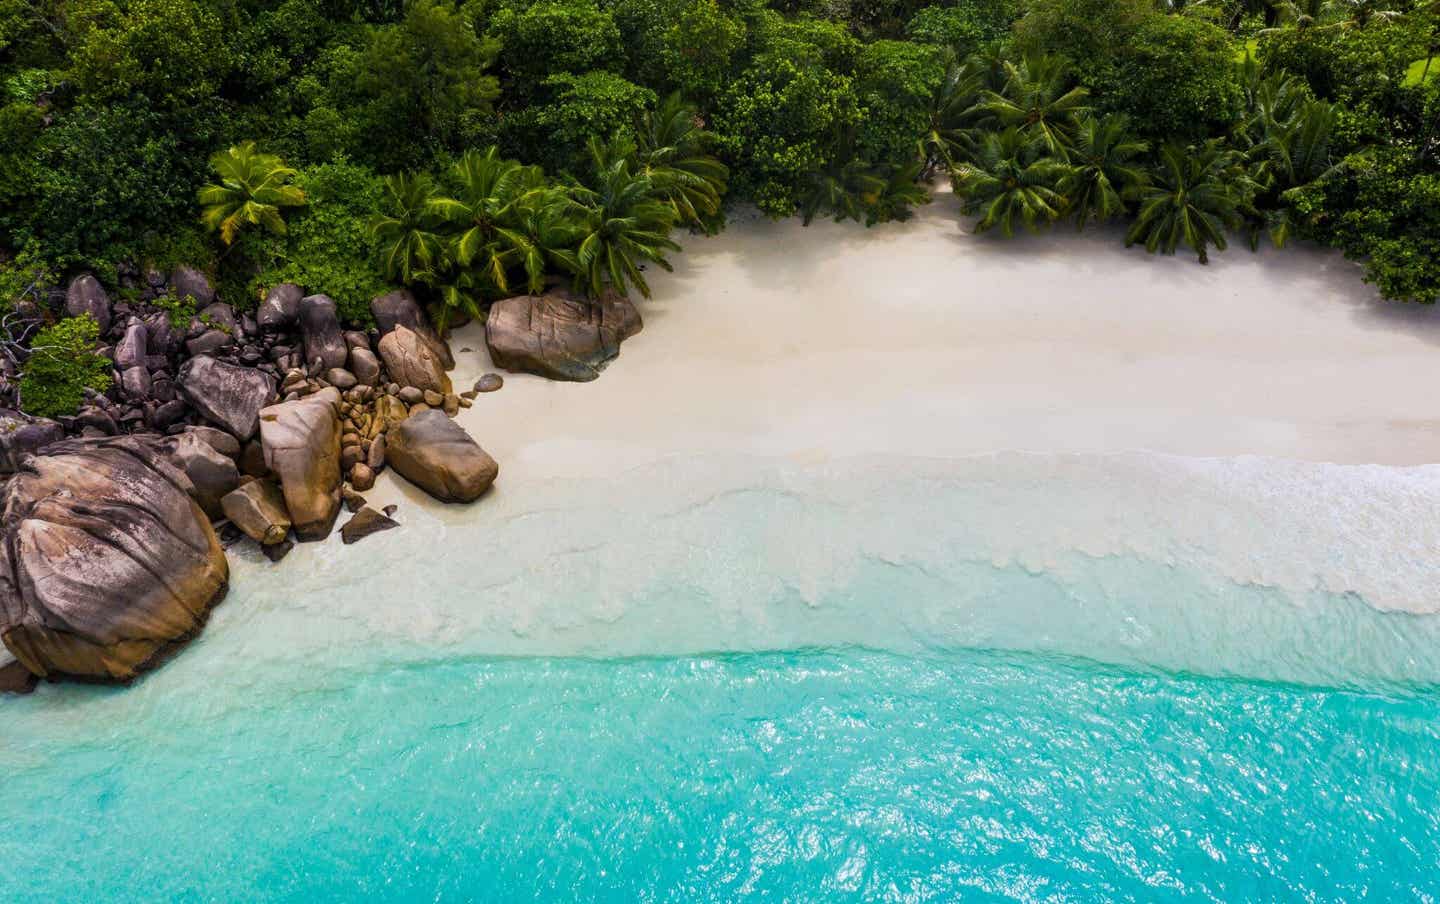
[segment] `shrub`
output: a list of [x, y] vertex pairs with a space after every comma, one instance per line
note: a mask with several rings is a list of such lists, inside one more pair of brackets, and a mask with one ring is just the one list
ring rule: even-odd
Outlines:
[[99, 325], [89, 314], [66, 319], [38, 332], [32, 343], [32, 355], [26, 364], [19, 387], [23, 411], [41, 418], [75, 414], [81, 406], [86, 388], [103, 391], [111, 386], [110, 361], [93, 351], [99, 336]]

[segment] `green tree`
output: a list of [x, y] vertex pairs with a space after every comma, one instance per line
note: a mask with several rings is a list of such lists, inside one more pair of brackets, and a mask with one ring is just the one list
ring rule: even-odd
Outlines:
[[198, 199], [203, 208], [202, 221], [208, 229], [218, 230], [224, 244], [231, 245], [246, 225], [260, 225], [278, 234], [284, 234], [288, 228], [281, 214], [281, 208], [302, 206], [305, 202], [305, 192], [290, 183], [298, 171], [284, 165], [278, 157], [258, 152], [254, 142], [246, 142], [211, 156], [211, 166], [220, 181], [203, 186], [198, 193]]
[[1240, 169], [1237, 154], [1213, 140], [1199, 146], [1183, 146], [1171, 142], [1160, 149], [1160, 163], [1149, 185], [1142, 192], [1137, 216], [1126, 238], [1127, 246], [1143, 242], [1148, 252], [1171, 254], [1182, 244], [1196, 251], [1200, 264], [1208, 263], [1208, 248], [1223, 250], [1228, 246], [1226, 231], [1240, 228], [1254, 189]]
[[728, 14], [713, 0], [695, 0], [688, 5], [665, 33], [664, 44], [665, 64], [671, 78], [687, 96], [708, 100], [722, 92], [730, 74], [732, 60], [744, 45], [746, 34], [744, 23]]
[[395, 174], [385, 178], [381, 211], [370, 220], [368, 232], [377, 249], [386, 278], [408, 284], [416, 282], [420, 274], [434, 272], [441, 267], [445, 251], [442, 238], [436, 230], [438, 224], [432, 206], [436, 190], [429, 175], [423, 174]]
[[1070, 158], [1071, 168], [1060, 185], [1068, 201], [1068, 212], [1075, 215], [1077, 227], [1082, 229], [1092, 218], [1099, 223], [1124, 213], [1128, 202], [1135, 199], [1148, 180], [1140, 159], [1149, 148], [1147, 143], [1135, 137], [1129, 128], [1129, 119], [1120, 114], [1112, 114], [1102, 117], [1085, 116], [1081, 119], [1076, 130], [1074, 148]]
[[511, 291], [509, 272], [514, 266], [524, 269], [527, 287], [533, 292], [543, 288], [545, 259], [520, 226], [520, 206], [527, 197], [547, 188], [542, 169], [499, 157], [499, 150], [493, 146], [484, 152], [468, 151], [453, 165], [451, 179], [455, 192], [454, 196], [437, 196], [430, 201], [430, 208], [436, 217], [452, 229], [449, 246], [450, 257], [459, 268], [473, 275], [475, 287], [494, 297], [502, 297]]
[[728, 180], [728, 168], [705, 149], [714, 138], [699, 125], [699, 113], [676, 92], [666, 97], [654, 111], [646, 111], [636, 128], [636, 156], [640, 173], [650, 180], [657, 195], [673, 207], [678, 222], [686, 225], [704, 227], [719, 215]]
[[577, 286], [592, 297], [599, 297], [607, 287], [624, 294], [631, 285], [646, 297], [650, 297], [650, 288], [640, 268], [648, 261], [668, 270], [672, 269], [665, 255], [681, 248], [668, 236], [676, 221], [675, 209], [655, 197], [655, 190], [649, 179], [633, 171], [630, 159], [597, 140], [590, 143], [594, 169], [589, 186], [573, 188], [579, 215], [579, 241], [574, 256]]
[[21, 408], [27, 413], [41, 417], [55, 417], [75, 414], [83, 402], [86, 389], [102, 392], [111, 386], [111, 362], [94, 351], [99, 337], [99, 325], [89, 314], [62, 320], [39, 331], [32, 340], [29, 358], [25, 364], [20, 383]]
[[1005, 84], [1000, 91], [983, 91], [975, 110], [986, 122], [1000, 129], [1016, 128], [1020, 130], [1025, 141], [1039, 144], [1049, 154], [1063, 161], [1073, 145], [1077, 116], [1087, 110], [1088, 89], [1072, 84], [1064, 59], [1054, 56], [1029, 56], [1018, 62], [1007, 63]]
[[1033, 232], [1052, 222], [1064, 212], [1065, 199], [1058, 187], [1070, 171], [1064, 163], [1047, 154], [1043, 143], [1018, 126], [1011, 126], [1003, 131], [985, 133], [971, 159], [952, 169], [952, 182], [966, 214], [982, 214], [975, 231], [982, 232], [997, 228], [1007, 237], [1013, 236], [1017, 221]]

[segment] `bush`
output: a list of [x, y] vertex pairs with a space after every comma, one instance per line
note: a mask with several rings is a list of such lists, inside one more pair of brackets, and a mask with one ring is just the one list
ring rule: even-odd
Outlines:
[[84, 390], [88, 388], [103, 392], [111, 386], [111, 362], [94, 351], [99, 335], [99, 324], [89, 314], [66, 319], [39, 331], [32, 342], [32, 355], [26, 364], [20, 383], [20, 393], [23, 410], [31, 415], [50, 418], [77, 413], [84, 400]]

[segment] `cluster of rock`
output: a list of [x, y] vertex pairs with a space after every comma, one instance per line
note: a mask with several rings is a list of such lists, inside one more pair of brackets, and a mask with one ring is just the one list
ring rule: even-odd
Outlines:
[[454, 358], [409, 292], [393, 292], [371, 301], [376, 328], [367, 332], [343, 330], [333, 300], [290, 285], [275, 286], [252, 317], [217, 301], [202, 274], [181, 269], [165, 283], [147, 281], [153, 298], [168, 292], [194, 298], [199, 310], [187, 328], [175, 328], [167, 311], [148, 304], [112, 304], [93, 276], [73, 280], [64, 302], [66, 315], [90, 314], [99, 324], [118, 377], [110, 392], [92, 394], [77, 416], [47, 421], [0, 408], [0, 521], [0, 638], [16, 661], [0, 664], [0, 689], [49, 676], [125, 682], [197, 630], [224, 592], [229, 571], [212, 521], [231, 524], [278, 561], [299, 541], [321, 540], [330, 534], [342, 504], [356, 514], [341, 530], [347, 544], [396, 524], [388, 515], [367, 507], [361, 495], [387, 466], [443, 502], [473, 502], [498, 476], [498, 464], [450, 417], [471, 404], [477, 389], [455, 394], [448, 372]]

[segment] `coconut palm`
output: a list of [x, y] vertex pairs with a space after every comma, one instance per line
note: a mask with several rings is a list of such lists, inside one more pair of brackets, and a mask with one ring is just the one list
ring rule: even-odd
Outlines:
[[640, 267], [649, 260], [667, 270], [672, 269], [664, 254], [682, 249], [668, 236], [679, 218], [673, 205], [657, 198], [657, 189], [646, 175], [636, 172], [629, 156], [615, 153], [613, 148], [591, 138], [590, 151], [594, 169], [590, 186], [573, 186], [571, 191], [577, 215], [579, 240], [573, 256], [577, 287], [592, 297], [598, 297], [609, 287], [624, 294], [632, 284], [646, 298], [651, 293]]
[[210, 163], [219, 178], [218, 183], [205, 184], [197, 193], [202, 209], [202, 222], [210, 229], [218, 229], [223, 243], [230, 245], [246, 225], [261, 225], [275, 233], [284, 234], [287, 226], [281, 214], [281, 208], [302, 206], [305, 202], [305, 192], [288, 182], [298, 173], [285, 165], [277, 156], [259, 153], [254, 142], [245, 142], [211, 156]]
[[906, 165], [885, 168], [875, 175], [877, 190], [864, 196], [867, 226], [882, 222], [908, 220], [913, 214], [913, 207], [930, 203], [931, 195], [921, 184], [923, 164], [917, 161]]
[[1046, 153], [1044, 145], [1016, 125], [1002, 131], [986, 133], [977, 148], [973, 160], [956, 166], [952, 172], [952, 182], [966, 214], [983, 213], [975, 228], [978, 233], [997, 227], [1007, 237], [1012, 236], [1017, 219], [1032, 232], [1056, 219], [1065, 208], [1065, 199], [1057, 187], [1068, 175], [1070, 168]]
[[1159, 165], [1150, 185], [1143, 190], [1137, 216], [1126, 238], [1127, 247], [1142, 241], [1148, 251], [1173, 254], [1182, 243], [1196, 251], [1200, 264], [1208, 263], [1208, 247], [1225, 250], [1227, 244], [1226, 231], [1240, 227], [1253, 195], [1253, 185], [1244, 174], [1238, 154], [1224, 148], [1217, 140], [1211, 140], [1198, 147], [1170, 143], [1161, 148]]
[[928, 179], [941, 167], [949, 168], [974, 147], [977, 135], [972, 127], [975, 117], [971, 112], [979, 98], [983, 77], [978, 65], [951, 62], [947, 66], [945, 73], [930, 99], [925, 130], [917, 141], [917, 153], [922, 162], [921, 179]]
[[999, 128], [1017, 127], [1024, 130], [1027, 139], [1039, 142], [1049, 154], [1064, 160], [1072, 144], [1076, 117], [1089, 109], [1085, 102], [1088, 96], [1087, 88], [1072, 85], [1065, 62], [1057, 56], [1032, 55], [1017, 62], [1005, 62], [1006, 82], [1000, 91], [984, 91], [974, 111]]
[[434, 272], [439, 266], [445, 251], [443, 239], [435, 230], [437, 223], [431, 205], [435, 191], [432, 180], [426, 175], [397, 174], [385, 178], [382, 201], [382, 212], [373, 217], [369, 225], [369, 233], [378, 250], [382, 266], [387, 278], [405, 283], [417, 282], [419, 273]]
[[1061, 187], [1068, 200], [1068, 210], [1075, 214], [1077, 227], [1082, 230], [1090, 218], [1102, 222], [1125, 210], [1126, 202], [1135, 199], [1147, 180], [1147, 174], [1137, 159], [1148, 150], [1148, 145], [1130, 132], [1128, 119], [1119, 113], [1100, 118], [1087, 116], [1081, 118], [1075, 132], [1075, 145], [1070, 157], [1071, 168], [1062, 181]]
[[457, 267], [473, 271], [483, 292], [504, 295], [510, 291], [509, 273], [510, 267], [523, 266], [530, 285], [543, 281], [543, 269], [538, 269], [539, 256], [519, 224], [520, 207], [532, 194], [546, 189], [543, 170], [501, 158], [497, 148], [492, 146], [484, 152], [468, 151], [453, 165], [454, 197], [441, 196], [431, 199], [428, 207], [434, 216], [452, 229], [449, 252]]
[[680, 222], [700, 227], [719, 213], [729, 174], [728, 168], [714, 156], [704, 152], [704, 148], [711, 135], [702, 128], [697, 111], [676, 92], [664, 99], [654, 111], [647, 111], [637, 124], [635, 153], [639, 172], [649, 178], [657, 194], [673, 207]]
[[1277, 247], [1283, 247], [1294, 228], [1292, 213], [1284, 199], [1287, 192], [1327, 176], [1338, 164], [1331, 144], [1338, 115], [1334, 106], [1322, 101], [1307, 101], [1284, 121], [1269, 123], [1264, 130], [1264, 139], [1250, 151], [1248, 158], [1254, 166], [1253, 177], [1263, 197], [1263, 203], [1257, 206], [1265, 211], [1263, 218], [1252, 218], [1250, 242], [1252, 249], [1258, 245], [1260, 232], [1263, 227]]

